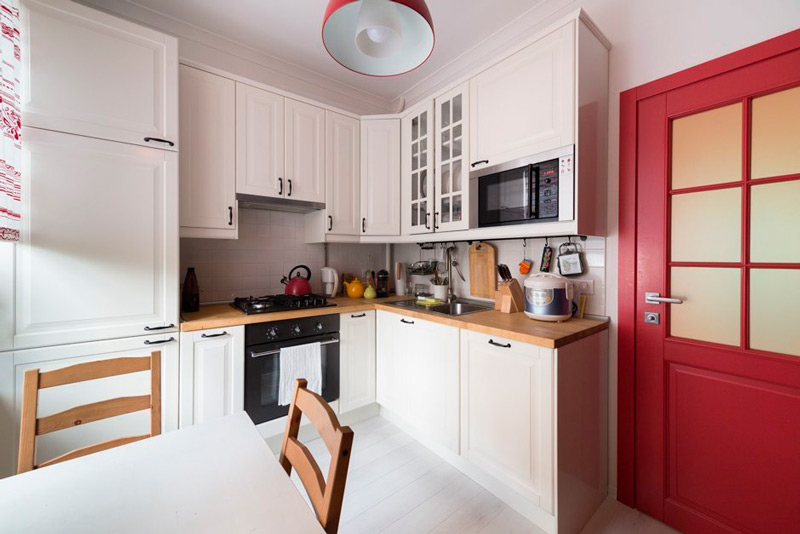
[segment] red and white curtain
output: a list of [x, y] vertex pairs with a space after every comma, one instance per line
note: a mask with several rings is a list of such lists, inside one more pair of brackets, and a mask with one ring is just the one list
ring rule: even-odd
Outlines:
[[21, 219], [20, 211], [21, 203], [21, 183], [20, 178], [21, 148], [20, 77], [21, 62], [20, 44], [19, 0], [0, 0], [0, 26], [2, 32], [0, 39], [0, 125], [2, 132], [0, 139], [0, 241], [19, 242]]

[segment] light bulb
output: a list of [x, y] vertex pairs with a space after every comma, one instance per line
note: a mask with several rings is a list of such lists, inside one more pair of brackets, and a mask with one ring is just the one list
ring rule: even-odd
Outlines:
[[378, 43], [383, 43], [389, 38], [391, 30], [385, 26], [374, 26], [366, 29], [367, 34], [371, 41]]

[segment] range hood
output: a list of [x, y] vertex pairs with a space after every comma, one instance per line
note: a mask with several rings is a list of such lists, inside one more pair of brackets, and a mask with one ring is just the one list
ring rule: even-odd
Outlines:
[[236, 193], [239, 208], [248, 209], [258, 209], [298, 213], [308, 213], [314, 211], [325, 209], [325, 204], [323, 203], [305, 201], [283, 198], [277, 198], [246, 194]]

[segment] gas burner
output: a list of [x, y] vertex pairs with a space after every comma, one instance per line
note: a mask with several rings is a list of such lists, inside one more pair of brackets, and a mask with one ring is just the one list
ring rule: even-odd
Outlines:
[[325, 296], [313, 294], [307, 295], [277, 295], [254, 297], [237, 297], [231, 305], [246, 314], [252, 314], [283, 311], [312, 308], [336, 306], [329, 302]]

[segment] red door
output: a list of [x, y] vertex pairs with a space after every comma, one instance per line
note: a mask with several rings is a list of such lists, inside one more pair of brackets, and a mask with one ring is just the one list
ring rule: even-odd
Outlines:
[[621, 177], [619, 499], [687, 533], [800, 533], [800, 32], [793, 33], [622, 94]]

